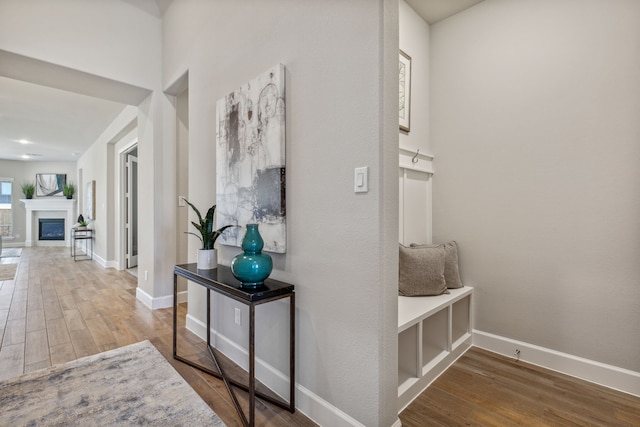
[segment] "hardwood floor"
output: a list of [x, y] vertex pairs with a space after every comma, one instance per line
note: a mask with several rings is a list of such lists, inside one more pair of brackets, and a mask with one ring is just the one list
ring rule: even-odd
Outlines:
[[640, 398], [619, 392], [480, 349], [473, 347], [436, 380], [430, 385], [428, 389], [406, 408], [400, 415], [403, 427], [464, 425], [485, 426], [640, 426]]
[[[93, 261], [72, 261], [68, 248], [39, 247], [23, 249], [15, 280], [0, 282], [0, 380], [42, 368], [148, 339], [153, 344], [229, 427], [242, 425], [222, 381], [174, 360], [172, 356], [172, 309], [150, 310], [135, 299], [136, 278], [126, 272], [103, 268]], [[313, 422], [299, 412], [292, 414], [285, 410], [257, 400], [256, 405], [256, 426], [316, 426]], [[207, 360], [202, 356], [206, 351], [200, 339], [184, 329], [186, 308], [184, 304], [179, 308], [180, 346], [180, 355]], [[247, 394], [238, 390], [237, 394], [246, 412], [248, 407]], [[1, 259], [6, 263], [13, 259]]]
[[[45, 367], [148, 339], [229, 426], [241, 426], [240, 421], [222, 381], [172, 359], [172, 309], [150, 310], [135, 299], [136, 278], [127, 273], [103, 268], [91, 261], [72, 261], [67, 248], [27, 248], [23, 250], [15, 280], [0, 282], [0, 380]], [[560, 426], [640, 426], [640, 399], [478, 349], [472, 348], [399, 415], [404, 427], [468, 425], [479, 426], [537, 425]], [[257, 426], [311, 426], [316, 425], [299, 412], [292, 414], [275, 406], [258, 401], [256, 405]], [[179, 313], [181, 333], [180, 354], [206, 362], [202, 340], [184, 329], [185, 306], [181, 305]], [[246, 410], [247, 406], [246, 393], [239, 391], [239, 396]], [[16, 261], [4, 258], [0, 262], [4, 263]]]

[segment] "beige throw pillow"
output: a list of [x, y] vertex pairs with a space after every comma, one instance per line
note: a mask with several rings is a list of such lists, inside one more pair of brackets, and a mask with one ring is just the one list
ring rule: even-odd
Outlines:
[[445, 251], [445, 269], [444, 273], [446, 285], [448, 289], [455, 289], [463, 287], [459, 272], [458, 253], [456, 241], [452, 241], [448, 243], [439, 245], [427, 245], [411, 244], [411, 248], [430, 247], [443, 247]]
[[446, 252], [444, 248], [440, 246], [436, 247], [425, 247], [407, 248], [400, 244], [399, 263], [399, 294], [403, 296], [426, 296], [439, 295], [448, 291], [446, 285], [444, 274]]

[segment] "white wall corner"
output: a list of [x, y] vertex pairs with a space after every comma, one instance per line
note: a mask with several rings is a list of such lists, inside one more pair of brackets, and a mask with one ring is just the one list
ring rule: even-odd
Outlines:
[[594, 383], [613, 389], [640, 397], [640, 373], [546, 348], [481, 331], [473, 330], [473, 345], [509, 357], [514, 357], [515, 349], [520, 349], [520, 360], [545, 368]]
[[[339, 427], [364, 427], [364, 425], [317, 395], [300, 384], [296, 382], [296, 409], [315, 422], [320, 425]], [[289, 387], [289, 376], [270, 365], [260, 358], [256, 358], [256, 378], [282, 398], [287, 399]], [[244, 370], [248, 370], [248, 352], [239, 345], [211, 328], [211, 339], [212, 345]], [[206, 340], [206, 324], [188, 313], [186, 321], [186, 328], [204, 340]], [[400, 426], [398, 419], [394, 426]]]

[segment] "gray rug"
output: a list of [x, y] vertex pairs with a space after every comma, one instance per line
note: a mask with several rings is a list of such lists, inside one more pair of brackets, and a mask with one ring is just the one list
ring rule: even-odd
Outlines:
[[0, 426], [99, 426], [116, 425], [225, 426], [219, 418], [163, 357], [148, 340], [138, 343], [23, 375], [0, 383]]
[[4, 258], [11, 257], [20, 257], [21, 255], [22, 248], [3, 248], [0, 257]]
[[4, 281], [13, 280], [15, 277], [16, 272], [18, 264], [12, 263], [14, 264], [0, 264], [0, 281]]

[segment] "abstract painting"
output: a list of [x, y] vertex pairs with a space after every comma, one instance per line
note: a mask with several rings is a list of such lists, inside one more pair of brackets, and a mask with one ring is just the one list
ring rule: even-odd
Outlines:
[[36, 197], [57, 196], [63, 196], [63, 188], [66, 183], [66, 174], [36, 174]]
[[96, 185], [94, 180], [87, 182], [85, 198], [85, 214], [87, 219], [95, 220], [95, 187]]
[[400, 49], [399, 62], [399, 126], [401, 130], [408, 132], [410, 131], [410, 118], [411, 96], [411, 57], [409, 56]]
[[264, 251], [286, 253], [285, 152], [285, 69], [281, 63], [260, 75], [216, 102], [216, 115], [217, 227], [230, 224], [242, 226], [228, 229], [220, 238], [221, 243], [240, 247], [247, 224], [256, 223], [264, 242]]

